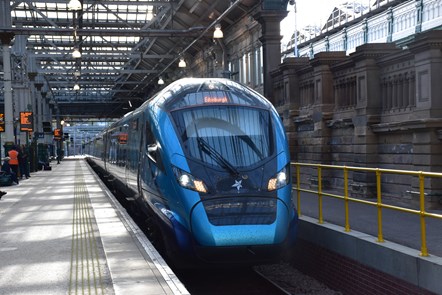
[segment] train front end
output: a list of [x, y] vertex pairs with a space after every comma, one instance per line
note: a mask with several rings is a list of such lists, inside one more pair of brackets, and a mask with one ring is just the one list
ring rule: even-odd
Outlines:
[[181, 230], [175, 229], [175, 237], [181, 249], [186, 249], [195, 254], [204, 261], [218, 263], [272, 261], [294, 242], [297, 228], [297, 216], [291, 197], [290, 159], [287, 141], [283, 126], [278, 115], [270, 103], [260, 95], [244, 86], [228, 80], [205, 80], [196, 87], [187, 87], [164, 105], [176, 135], [177, 145], [172, 136], [168, 137], [170, 142], [164, 145], [174, 145], [174, 151], [170, 153], [171, 169], [176, 181], [176, 195], [180, 195], [174, 219], [180, 224]]

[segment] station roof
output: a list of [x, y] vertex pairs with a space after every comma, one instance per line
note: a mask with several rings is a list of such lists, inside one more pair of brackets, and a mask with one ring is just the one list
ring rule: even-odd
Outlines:
[[[213, 40], [213, 32], [216, 24], [220, 24], [223, 30], [227, 29], [261, 1], [247, 0], [236, 1], [220, 0], [173, 0], [167, 1], [127, 0], [123, 1], [109, 0], [80, 0], [83, 7], [79, 10], [71, 10], [68, 4], [71, 0], [38, 1], [11, 1], [11, 25], [0, 22], [0, 34], [14, 33], [11, 50], [15, 79], [22, 72], [25, 78], [41, 88], [41, 92], [60, 110], [60, 114], [65, 117], [82, 116], [100, 118], [116, 118], [142, 104], [147, 98], [158, 90], [158, 79], [172, 80], [184, 75], [178, 64], [181, 58], [189, 59]], [[73, 58], [72, 53], [75, 47], [81, 54], [81, 58]], [[3, 79], [2, 69], [0, 75], [0, 84]], [[4, 67], [0, 58], [0, 70]], [[81, 89], [74, 90], [76, 83]]]

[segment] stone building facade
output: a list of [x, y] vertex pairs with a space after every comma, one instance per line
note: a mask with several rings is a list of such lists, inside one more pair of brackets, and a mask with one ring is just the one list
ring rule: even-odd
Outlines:
[[[297, 162], [364, 167], [433, 172], [442, 172], [442, 31], [435, 30], [427, 33], [417, 34], [414, 40], [401, 48], [392, 43], [362, 45], [353, 53], [348, 56], [343, 52], [322, 52], [315, 55], [313, 59], [305, 58], [287, 58], [271, 73], [276, 106], [284, 122], [289, 136], [292, 153], [292, 160]], [[418, 200], [419, 182], [417, 177], [383, 173], [382, 178], [382, 190], [383, 196], [404, 204], [415, 206]], [[353, 196], [376, 197], [376, 181], [374, 173], [350, 172], [349, 179], [350, 192]], [[426, 202], [431, 208], [442, 207], [442, 180], [435, 178], [425, 178]], [[330, 189], [343, 187], [342, 171], [328, 170], [323, 171], [323, 185]], [[302, 183], [312, 186], [317, 185], [316, 170], [311, 169], [302, 175]]]

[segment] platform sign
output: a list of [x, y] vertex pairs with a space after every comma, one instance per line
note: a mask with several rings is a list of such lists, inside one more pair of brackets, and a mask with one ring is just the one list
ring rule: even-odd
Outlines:
[[0, 132], [5, 132], [5, 127], [4, 114], [2, 113], [0, 113]]
[[126, 133], [120, 133], [118, 136], [118, 143], [121, 144], [127, 144], [128, 136], [128, 134]]
[[29, 131], [33, 131], [33, 113], [31, 112], [20, 112], [20, 131], [24, 131], [22, 132]]
[[61, 140], [63, 136], [61, 129], [57, 128], [56, 130], [55, 128], [53, 135], [54, 135], [54, 139], [57, 140]]

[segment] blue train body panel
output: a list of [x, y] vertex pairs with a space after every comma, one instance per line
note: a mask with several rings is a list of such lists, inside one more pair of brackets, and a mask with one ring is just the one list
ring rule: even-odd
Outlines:
[[127, 115], [105, 132], [99, 151], [108, 171], [123, 182], [128, 189], [138, 196], [138, 203], [150, 214], [155, 216], [164, 236], [173, 241], [178, 251], [209, 260], [217, 255], [217, 251], [230, 253], [236, 249], [255, 247], [255, 254], [264, 249], [275, 251], [281, 247], [292, 244], [296, 236], [297, 216], [291, 198], [290, 160], [287, 140], [281, 120], [272, 105], [264, 98], [249, 88], [227, 79], [202, 79], [183, 79], [173, 83], [132, 113]]

